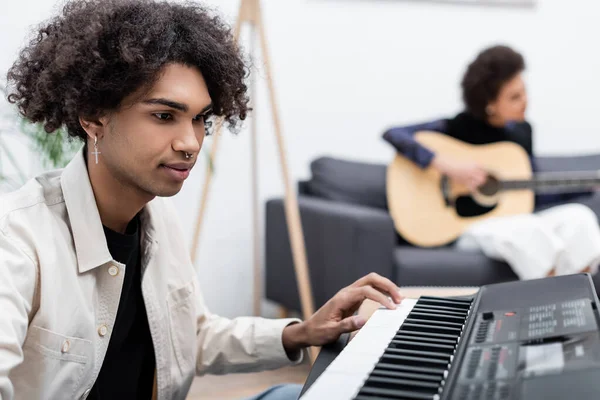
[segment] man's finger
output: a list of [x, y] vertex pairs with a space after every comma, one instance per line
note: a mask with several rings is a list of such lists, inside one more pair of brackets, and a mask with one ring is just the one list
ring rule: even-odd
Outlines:
[[370, 277], [369, 285], [380, 291], [384, 294], [391, 297], [394, 303], [399, 304], [402, 300], [402, 296], [400, 295], [398, 286], [396, 285], [390, 280], [377, 274], [374, 273], [367, 276]]
[[358, 315], [354, 315], [356, 316], [351, 316], [344, 319], [338, 323], [337, 330], [337, 334], [340, 335], [344, 333], [349, 333], [361, 328], [366, 322], [365, 317]]
[[395, 309], [396, 305], [394, 301], [390, 300], [385, 294], [377, 290], [370, 286], [364, 286], [357, 289], [361, 295], [360, 303], [365, 299], [369, 299], [378, 303], [390, 309]]
[[368, 285], [373, 287], [377, 289], [390, 296], [395, 303], [398, 304], [402, 301], [402, 296], [400, 295], [398, 286], [396, 285], [390, 280], [380, 275], [375, 273], [371, 273], [358, 280], [350, 286], [355, 288], [364, 286]]

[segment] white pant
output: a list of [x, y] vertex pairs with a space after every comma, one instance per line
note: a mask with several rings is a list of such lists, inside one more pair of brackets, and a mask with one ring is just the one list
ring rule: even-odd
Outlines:
[[547, 276], [554, 268], [556, 276], [577, 273], [590, 266], [592, 275], [597, 272], [600, 261], [600, 229], [597, 218], [593, 211], [584, 205], [576, 204], [568, 204], [554, 207], [534, 214], [527, 214], [505, 217], [494, 217], [475, 223], [458, 239], [456, 246], [461, 249], [480, 250], [489, 257], [507, 262], [520, 279], [533, 279]]

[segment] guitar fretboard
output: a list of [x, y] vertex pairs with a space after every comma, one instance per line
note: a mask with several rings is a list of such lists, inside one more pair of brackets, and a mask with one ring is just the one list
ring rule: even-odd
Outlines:
[[500, 190], [510, 190], [531, 189], [537, 191], [542, 191], [546, 192], [553, 191], [573, 191], [590, 189], [596, 187], [600, 187], [600, 171], [592, 171], [588, 172], [566, 173], [545, 173], [537, 174], [534, 178], [527, 180], [505, 180], [500, 182]]

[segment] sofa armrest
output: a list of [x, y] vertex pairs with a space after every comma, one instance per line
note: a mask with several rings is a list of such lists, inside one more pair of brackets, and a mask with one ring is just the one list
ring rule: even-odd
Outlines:
[[[394, 280], [393, 251], [397, 241], [392, 220], [386, 210], [331, 201], [309, 196], [299, 196], [298, 202], [303, 230], [312, 289], [316, 308], [321, 306], [342, 288], [371, 272], [375, 272]], [[273, 199], [266, 202], [266, 297], [292, 310], [301, 310], [286, 221], [283, 199]]]

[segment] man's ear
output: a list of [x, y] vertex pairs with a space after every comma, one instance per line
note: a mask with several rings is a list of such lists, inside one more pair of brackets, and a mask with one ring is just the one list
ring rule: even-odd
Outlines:
[[86, 117], [80, 116], [79, 121], [82, 128], [87, 134], [89, 139], [93, 140], [96, 136], [100, 139], [104, 136], [108, 121], [106, 117]]

